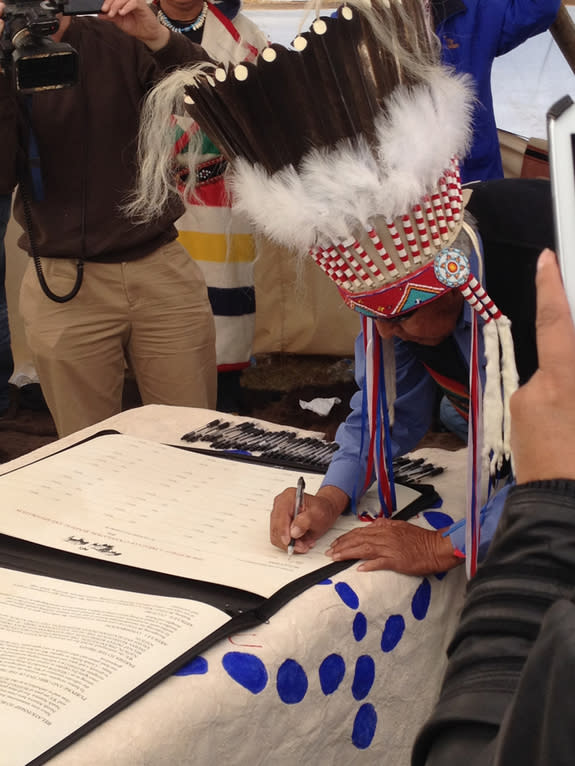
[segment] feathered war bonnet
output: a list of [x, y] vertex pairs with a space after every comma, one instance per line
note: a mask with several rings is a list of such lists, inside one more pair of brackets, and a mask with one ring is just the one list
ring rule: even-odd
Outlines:
[[[186, 88], [186, 109], [229, 159], [234, 206], [247, 215], [257, 230], [298, 253], [308, 253], [339, 289], [346, 304], [362, 314], [366, 355], [366, 384], [364, 410], [370, 436], [366, 487], [377, 474], [383, 513], [390, 514], [395, 507], [382, 343], [372, 320], [396, 318], [457, 288], [473, 308], [469, 430], [470, 454], [467, 551], [468, 571], [474, 573], [477, 555], [480, 504], [486, 497], [480, 477], [481, 463], [489, 460], [492, 473], [510, 453], [508, 400], [517, 383], [509, 322], [491, 301], [471, 269], [469, 256], [459, 245], [466, 229], [480, 260], [478, 240], [464, 218], [458, 160], [469, 150], [474, 96], [469, 76], [456, 74], [440, 63], [438, 42], [430, 28], [422, 0], [353, 0], [339, 9], [336, 17], [316, 17], [309, 31], [296, 37], [290, 50], [275, 44], [264, 50], [254, 64], [199, 69]], [[478, 316], [483, 322], [487, 365], [484, 410], [488, 416], [483, 422], [479, 371]]]

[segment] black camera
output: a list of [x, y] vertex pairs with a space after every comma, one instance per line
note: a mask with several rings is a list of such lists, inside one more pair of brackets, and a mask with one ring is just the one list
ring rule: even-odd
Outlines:
[[5, 24], [0, 43], [2, 55], [2, 66], [7, 73], [11, 73], [17, 90], [24, 93], [68, 87], [76, 84], [78, 77], [78, 55], [74, 48], [66, 43], [53, 41], [50, 36], [56, 33], [59, 28], [59, 14], [69, 15], [94, 14], [99, 12], [103, 0], [18, 0], [14, 2], [6, 0], [3, 18]]

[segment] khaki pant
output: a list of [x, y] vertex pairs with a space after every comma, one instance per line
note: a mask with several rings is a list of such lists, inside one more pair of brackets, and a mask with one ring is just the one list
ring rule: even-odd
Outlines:
[[[120, 412], [126, 361], [133, 369], [144, 405], [152, 403], [214, 408], [216, 400], [215, 332], [213, 318], [202, 273], [181, 245], [174, 240], [143, 259], [122, 263], [106, 264], [86, 262], [83, 283], [78, 294], [68, 303], [57, 303], [45, 296], [39, 284], [33, 262], [28, 265], [20, 291], [20, 309], [43, 392], [61, 437]], [[48, 287], [59, 296], [69, 292], [76, 278], [76, 263], [69, 260], [41, 259]]]

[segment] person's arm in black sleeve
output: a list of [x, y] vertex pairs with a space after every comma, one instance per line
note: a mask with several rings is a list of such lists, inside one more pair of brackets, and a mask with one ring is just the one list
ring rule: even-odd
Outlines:
[[458, 629], [448, 651], [449, 661], [439, 701], [415, 743], [412, 766], [515, 766], [519, 764], [575, 764], [575, 734], [571, 698], [575, 682], [575, 608], [571, 602], [575, 590], [575, 331], [556, 261], [548, 250], [539, 259], [537, 273], [537, 344], [540, 366], [529, 382], [515, 393], [511, 401], [512, 423], [512, 447], [518, 486], [511, 491], [487, 558], [470, 584]]
[[[561, 707], [549, 711], [552, 701], [539, 696], [537, 686], [545, 686], [549, 665], [543, 663], [525, 679], [525, 663], [533, 652], [546, 612], [559, 600], [572, 597], [574, 591], [575, 569], [575, 481], [546, 481], [520, 485], [510, 491], [500, 524], [486, 560], [470, 583], [459, 626], [448, 650], [449, 662], [439, 701], [430, 719], [418, 737], [413, 756], [413, 766], [451, 766], [500, 763], [533, 763], [530, 749], [523, 750], [523, 745], [533, 747], [533, 735], [547, 715], [556, 716]], [[502, 747], [510, 749], [509, 734], [510, 725], [501, 733], [501, 723], [514, 705], [525, 711], [525, 699], [538, 700], [522, 717], [523, 739], [514, 735], [512, 755], [518, 760], [495, 761], [495, 753]], [[571, 655], [575, 659], [575, 640], [571, 646]], [[575, 621], [575, 608], [571, 604], [572, 618]]]

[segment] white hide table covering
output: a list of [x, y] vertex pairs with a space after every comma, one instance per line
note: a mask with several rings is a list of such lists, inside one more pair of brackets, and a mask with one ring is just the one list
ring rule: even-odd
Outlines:
[[[276, 613], [265, 625], [222, 641], [51, 760], [49, 766], [178, 766], [191, 763], [204, 766], [269, 764], [275, 766], [300, 764], [378, 764], [382, 766], [409, 766], [411, 745], [437, 697], [446, 662], [445, 651], [456, 624], [463, 598], [465, 582], [464, 566], [441, 576], [418, 578], [386, 572], [360, 573], [355, 566], [307, 590]], [[249, 420], [204, 410], [151, 405], [125, 412], [0, 467], [0, 474], [41, 457], [107, 427], [154, 441], [177, 443], [183, 434], [217, 417], [233, 421]], [[447, 470], [432, 481], [444, 500], [442, 508], [420, 514], [416, 523], [439, 528], [464, 515], [466, 450], [455, 452], [427, 448], [416, 453]], [[274, 430], [285, 427], [265, 424]]]

